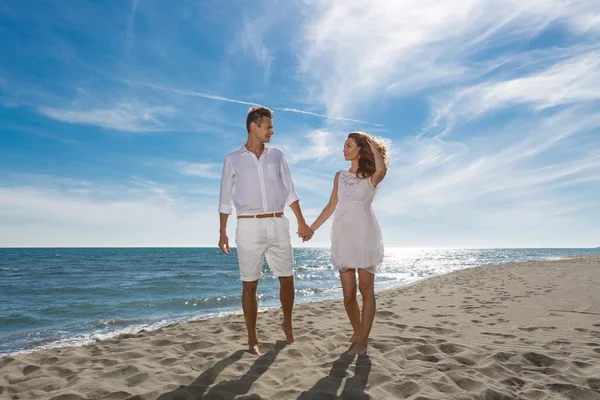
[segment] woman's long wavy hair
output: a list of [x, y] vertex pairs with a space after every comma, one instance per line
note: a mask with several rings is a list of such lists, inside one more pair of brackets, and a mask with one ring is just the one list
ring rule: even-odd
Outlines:
[[374, 138], [370, 135], [364, 132], [353, 132], [348, 135], [348, 138], [352, 138], [357, 144], [359, 148], [359, 154], [360, 156], [358, 162], [359, 166], [356, 172], [357, 177], [362, 178], [367, 178], [373, 175], [376, 170], [374, 155], [366, 139], [369, 138], [375, 142], [384, 160], [386, 166], [389, 165], [389, 158], [387, 152], [387, 148], [383, 142]]

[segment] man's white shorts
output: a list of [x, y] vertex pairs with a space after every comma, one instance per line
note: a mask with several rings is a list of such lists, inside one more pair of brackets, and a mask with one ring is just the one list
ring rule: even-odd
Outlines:
[[284, 277], [293, 276], [293, 268], [294, 264], [288, 220], [285, 216], [266, 218], [241, 218], [237, 220], [236, 237], [236, 242], [240, 273], [242, 281], [250, 282], [258, 280], [262, 275], [262, 268], [265, 258], [275, 277]]

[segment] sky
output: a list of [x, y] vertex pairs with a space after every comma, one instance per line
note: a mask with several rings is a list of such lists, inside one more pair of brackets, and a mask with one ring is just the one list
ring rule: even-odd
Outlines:
[[[416, 247], [600, 247], [600, 3], [596, 0], [370, 0], [173, 1], [151, 0], [77, 0], [28, 2], [5, 0], [0, 5], [0, 247], [163, 246], [216, 246], [218, 242], [218, 201], [221, 167], [226, 154], [241, 147], [246, 140], [245, 119], [248, 108], [256, 103], [273, 108], [275, 134], [270, 143], [285, 152], [307, 222], [316, 218], [329, 199], [335, 172], [348, 167], [341, 150], [347, 133], [360, 129], [382, 139], [389, 146], [391, 165], [374, 204], [387, 246]], [[294, 246], [329, 246], [329, 222], [306, 245], [294, 238]], [[231, 217], [227, 230], [233, 246], [236, 219]], [[297, 226], [288, 208], [292, 231]]]

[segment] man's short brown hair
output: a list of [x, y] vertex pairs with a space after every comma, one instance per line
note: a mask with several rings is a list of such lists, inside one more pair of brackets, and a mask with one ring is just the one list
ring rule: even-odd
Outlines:
[[253, 122], [259, 126], [261, 126], [262, 122], [265, 117], [273, 119], [273, 111], [266, 107], [262, 106], [254, 106], [249, 109], [246, 121], [247, 132], [251, 131], [250, 130], [250, 126]]

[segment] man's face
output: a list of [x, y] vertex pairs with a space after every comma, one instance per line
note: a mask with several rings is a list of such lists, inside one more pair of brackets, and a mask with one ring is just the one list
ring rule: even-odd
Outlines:
[[268, 117], [263, 117], [261, 125], [256, 124], [253, 131], [256, 137], [263, 143], [269, 143], [271, 138], [274, 134], [273, 128], [272, 119]]

